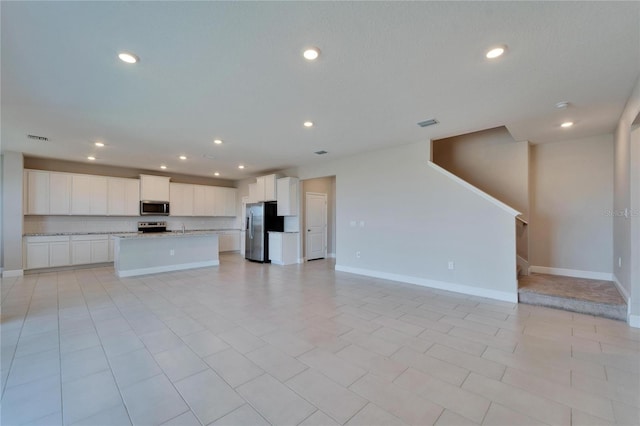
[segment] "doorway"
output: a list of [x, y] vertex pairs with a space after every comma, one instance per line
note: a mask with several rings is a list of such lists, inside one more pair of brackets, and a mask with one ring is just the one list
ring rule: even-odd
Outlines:
[[307, 261], [312, 260], [326, 258], [327, 254], [327, 194], [323, 193], [305, 192], [305, 228], [306, 239], [305, 256]]

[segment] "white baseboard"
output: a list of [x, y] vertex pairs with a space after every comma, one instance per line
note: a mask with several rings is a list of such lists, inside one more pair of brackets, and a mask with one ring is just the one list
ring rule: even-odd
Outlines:
[[350, 267], [341, 265], [336, 265], [334, 270], [338, 271], [401, 282], [432, 288], [450, 291], [474, 296], [478, 296], [503, 301], [514, 303], [518, 303], [517, 286], [517, 279], [513, 284], [514, 292], [512, 293], [482, 288], [459, 284], [445, 282], [416, 277], [377, 271], [367, 269]]
[[590, 271], [579, 270], [560, 268], [556, 268], [540, 266], [530, 266], [529, 271], [533, 273], [540, 273], [544, 274], [565, 276], [577, 278], [600, 280], [613, 281], [613, 274], [609, 273]]
[[22, 269], [18, 270], [3, 270], [2, 273], [2, 277], [5, 278], [16, 277], [23, 276], [24, 274], [24, 270]]
[[615, 274], [613, 274], [613, 282], [615, 283], [616, 287], [625, 300], [627, 304], [627, 318], [630, 318], [631, 300], [630, 296], [627, 291], [622, 285]]
[[211, 261], [205, 261], [182, 264], [152, 267], [146, 268], [134, 269], [122, 271], [116, 271], [117, 277], [127, 277], [174, 271], [200, 268], [214, 266], [219, 266], [219, 260], [213, 260]]
[[629, 315], [628, 318], [628, 324], [630, 327], [639, 328], [640, 328], [640, 315]]

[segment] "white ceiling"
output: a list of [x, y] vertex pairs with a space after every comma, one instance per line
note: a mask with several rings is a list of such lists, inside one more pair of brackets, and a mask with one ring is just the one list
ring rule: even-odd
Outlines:
[[[612, 132], [640, 71], [640, 2], [111, 2], [1, 2], [1, 7], [1, 133], [3, 150], [22, 151], [29, 155], [84, 161], [89, 154], [96, 154], [98, 163], [156, 170], [163, 162], [171, 172], [210, 176], [215, 169], [225, 178], [240, 179], [269, 170], [315, 162], [379, 148], [457, 135], [505, 124], [516, 139], [539, 143]], [[507, 55], [490, 62], [483, 55], [490, 46], [502, 43], [510, 46]], [[317, 45], [323, 53], [315, 63], [305, 61], [301, 55], [303, 47]], [[121, 50], [130, 50], [142, 59], [137, 65], [127, 65], [116, 58]], [[416, 122], [437, 117], [439, 125], [421, 129]], [[50, 142], [35, 142], [26, 138], [27, 133], [50, 137]], [[555, 110], [555, 103], [566, 100], [573, 104], [566, 111]], [[566, 118], [577, 122], [569, 131], [558, 127]], [[301, 126], [306, 119], [317, 123], [311, 130]], [[91, 144], [103, 140], [108, 145], [99, 151]], [[330, 152], [323, 157], [312, 154], [321, 148]], [[223, 146], [213, 146], [213, 138], [223, 138]], [[185, 163], [177, 158], [181, 153], [190, 157]], [[244, 171], [236, 169], [239, 162], [248, 165]]]

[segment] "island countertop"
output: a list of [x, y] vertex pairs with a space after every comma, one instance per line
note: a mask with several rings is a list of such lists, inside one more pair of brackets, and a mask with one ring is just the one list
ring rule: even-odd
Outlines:
[[201, 236], [218, 235], [218, 231], [203, 231], [198, 230], [194, 231], [185, 231], [184, 233], [181, 231], [157, 232], [152, 232], [144, 233], [138, 232], [111, 234], [112, 238], [133, 239], [163, 238], [173, 238], [177, 237], [182, 238], [186, 237]]
[[[89, 235], [134, 235], [139, 233], [136, 231], [129, 231], [123, 230], [121, 231], [91, 231], [69, 232], [47, 232], [25, 233], [24, 232], [23, 237], [43, 236], [66, 236]], [[185, 231], [186, 233], [205, 232], [214, 233], [218, 232], [235, 231], [241, 232], [241, 230], [237, 228], [220, 228], [218, 229], [194, 229]], [[166, 233], [182, 233], [182, 230], [171, 230]]]

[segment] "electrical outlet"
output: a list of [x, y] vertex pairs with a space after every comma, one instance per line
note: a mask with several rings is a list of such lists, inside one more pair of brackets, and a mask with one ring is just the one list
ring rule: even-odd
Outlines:
[[365, 228], [365, 221], [362, 221], [362, 219], [359, 223], [359, 227], [363, 228], [364, 226]]
[[174, 256], [175, 254], [175, 250], [173, 249], [171, 249], [169, 254], [171, 255], [169, 256]]
[[450, 270], [454, 270], [454, 261], [449, 261], [448, 264], [448, 269]]
[[361, 253], [360, 251], [356, 251], [356, 258], [360, 258], [361, 257]]
[[351, 220], [350, 223], [350, 227], [356, 227], [356, 222], [355, 220]]

